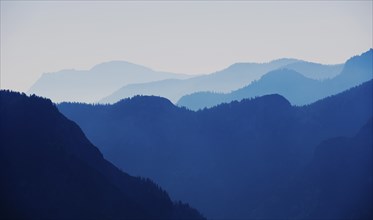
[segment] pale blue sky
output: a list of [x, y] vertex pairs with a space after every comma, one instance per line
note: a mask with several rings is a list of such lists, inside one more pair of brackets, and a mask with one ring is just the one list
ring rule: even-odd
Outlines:
[[146, 1], [138, 2], [118, 1], [110, 2], [96, 1], [92, 2], [52, 1], [42, 2], [30, 1], [1, 1], [1, 88], [9, 88], [14, 90], [25, 91], [38, 79], [43, 72], [52, 72], [64, 69], [88, 69], [101, 62], [113, 60], [124, 60], [144, 65], [157, 70], [191, 74], [208, 73], [221, 69], [235, 62], [262, 62], [284, 57], [293, 57], [321, 63], [341, 63], [351, 56], [365, 51], [372, 47], [372, 1], [310, 1], [258, 2], [250, 1], [224, 2], [220, 1], [188, 2], [152, 2]]

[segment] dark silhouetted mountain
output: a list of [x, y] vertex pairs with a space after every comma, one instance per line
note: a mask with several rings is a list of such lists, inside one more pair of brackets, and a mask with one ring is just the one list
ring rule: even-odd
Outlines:
[[0, 157], [0, 219], [181, 219], [202, 219], [201, 215], [197, 211], [182, 203], [173, 203], [166, 192], [161, 189], [150, 180], [131, 176], [123, 172], [104, 159], [99, 150], [89, 142], [79, 127], [60, 113], [54, 104], [50, 100], [33, 96], [29, 97], [15, 92], [0, 91], [0, 130], [1, 134]]
[[172, 78], [179, 79], [185, 79], [191, 76], [185, 75], [154, 71], [145, 67], [123, 61], [111, 61], [94, 66], [91, 70], [64, 70], [52, 73], [46, 73], [41, 76], [36, 83], [32, 86], [28, 92], [30, 94], [34, 94], [52, 99], [54, 102], [71, 101], [75, 101], [92, 103], [96, 102], [103, 97], [109, 95], [123, 86], [135, 83], [142, 83], [166, 79]]
[[303, 172], [287, 185], [280, 187], [272, 197], [262, 203], [257, 205], [250, 218], [255, 219], [259, 218], [282, 219], [373, 219], [373, 213], [372, 191], [373, 185], [372, 181], [373, 177], [372, 162], [372, 141], [373, 129], [372, 118], [368, 123], [363, 126], [355, 137], [350, 138], [344, 137], [339, 137], [326, 140], [317, 146], [313, 158]]
[[372, 191], [373, 187], [372, 150], [372, 120], [370, 120], [360, 131], [354, 138], [336, 138], [324, 141], [316, 149], [315, 154], [310, 166], [308, 186], [313, 190], [316, 185], [318, 193], [316, 201], [312, 204], [314, 208], [310, 214], [309, 218], [350, 219], [372, 219], [373, 215]]
[[[362, 125], [372, 117], [372, 80], [335, 96], [326, 98], [310, 105], [302, 107], [293, 107], [286, 99], [279, 95], [268, 95], [258, 98], [232, 102], [196, 112], [174, 106], [171, 102], [164, 98], [139, 96], [121, 101], [113, 105], [96, 105], [65, 103], [57, 105], [61, 112], [80, 125], [89, 139], [100, 148], [106, 158], [119, 167], [125, 168], [130, 174], [150, 177], [155, 180], [175, 198], [186, 201], [203, 212], [209, 218], [246, 219], [258, 212], [258, 204], [266, 204], [274, 195], [276, 188], [287, 184], [303, 171], [312, 158], [315, 147], [322, 141], [331, 137], [348, 136], [357, 132]], [[288, 211], [285, 216], [293, 216]]]
[[152, 95], [164, 97], [175, 103], [184, 95], [200, 91], [209, 91], [228, 92], [242, 87], [259, 78], [264, 74], [272, 70], [291, 64], [298, 62], [304, 62], [293, 59], [281, 59], [266, 63], [236, 63], [223, 70], [210, 74], [199, 76], [184, 80], [165, 80], [147, 83], [134, 84], [125, 86], [107, 97], [103, 98], [99, 103], [114, 103], [124, 98], [128, 98], [137, 95]]
[[[301, 74], [289, 69], [280, 69], [269, 72], [258, 80], [243, 88], [226, 94], [221, 93], [203, 92], [196, 93], [182, 97], [177, 104], [188, 108], [194, 110], [215, 106], [222, 103], [227, 103], [236, 100], [241, 100], [245, 98], [251, 98], [264, 95], [276, 93], [281, 95], [288, 99], [294, 105], [302, 105], [309, 104], [325, 97], [336, 94], [352, 87], [356, 86], [373, 78], [373, 50], [371, 49], [361, 55], [353, 57], [347, 61], [341, 73], [333, 78], [321, 81], [304, 77], [310, 73], [306, 69], [309, 64], [305, 63], [301, 66], [297, 63], [289, 64], [286, 68], [291, 67], [298, 71], [303, 71], [307, 74]], [[327, 71], [330, 70], [334, 76], [337, 71], [324, 67], [323, 70]], [[341, 68], [341, 66], [337, 66], [335, 69]]]

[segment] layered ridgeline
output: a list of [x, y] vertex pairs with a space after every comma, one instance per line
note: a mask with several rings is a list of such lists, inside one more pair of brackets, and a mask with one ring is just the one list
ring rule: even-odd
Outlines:
[[49, 100], [33, 96], [29, 97], [14, 92], [0, 91], [0, 132], [1, 136], [0, 155], [0, 175], [1, 179], [0, 196], [0, 219], [180, 219], [202, 219], [201, 215], [195, 210], [181, 203], [173, 203], [166, 192], [149, 180], [131, 176], [123, 172], [104, 159], [99, 150], [89, 142], [79, 127], [74, 123], [63, 116]]
[[307, 67], [301, 68], [289, 68], [291, 65], [284, 68], [272, 71], [266, 74], [258, 80], [240, 89], [226, 94], [222, 93], [204, 92], [200, 92], [184, 96], [176, 104], [195, 110], [215, 106], [222, 103], [228, 103], [234, 100], [241, 100], [245, 98], [250, 98], [274, 93], [279, 94], [285, 97], [294, 105], [305, 105], [334, 94], [338, 93], [367, 81], [373, 78], [373, 50], [371, 49], [361, 55], [353, 57], [346, 62], [341, 73], [330, 79], [322, 80], [316, 80], [302, 73], [311, 71], [312, 69], [307, 70]]
[[[58, 107], [62, 113], [79, 124], [91, 141], [98, 146], [108, 160], [120, 167], [125, 168], [130, 174], [150, 177], [155, 180], [175, 198], [186, 201], [204, 213], [209, 218], [242, 219], [267, 217], [266, 212], [271, 212], [276, 208], [259, 204], [269, 204], [279, 192], [277, 190], [292, 183], [299, 173], [303, 173], [312, 159], [315, 146], [325, 139], [341, 136], [353, 136], [372, 116], [372, 80], [355, 88], [304, 107], [293, 107], [286, 99], [279, 95], [269, 95], [254, 99], [248, 99], [196, 112], [174, 106], [171, 102], [163, 98], [138, 96], [131, 99], [125, 99], [113, 105], [61, 104]], [[310, 218], [309, 212], [319, 213], [326, 208], [346, 208], [337, 204], [333, 206], [321, 197], [312, 198], [313, 194], [306, 194], [298, 200], [304, 204], [311, 199], [315, 203], [326, 204], [322, 207], [314, 206], [294, 206], [290, 200], [281, 200], [282, 217]], [[362, 192], [352, 187], [349, 192], [359, 198]], [[339, 216], [332, 213], [328, 217]], [[292, 193], [290, 187], [286, 193]], [[350, 166], [351, 172], [356, 169]]]
[[171, 79], [147, 83], [133, 84], [125, 86], [115, 92], [107, 97], [104, 98], [99, 102], [104, 103], [114, 103], [122, 99], [138, 95], [152, 95], [164, 97], [175, 103], [183, 96], [189, 94], [200, 91], [230, 92], [247, 85], [253, 81], [258, 79], [266, 73], [279, 68], [288, 68], [300, 72], [306, 76], [315, 79], [324, 79], [331, 78], [339, 74], [343, 66], [344, 65], [324, 65], [293, 59], [281, 59], [266, 63], [236, 63], [223, 70], [206, 75], [194, 77], [189, 79], [179, 80]]
[[281, 59], [266, 63], [237, 63], [223, 70], [210, 74], [194, 77], [187, 75], [154, 71], [146, 67], [122, 61], [113, 61], [100, 64], [95, 66], [89, 70], [64, 70], [57, 72], [43, 74], [32, 86], [27, 93], [34, 94], [52, 99], [53, 102], [71, 101], [93, 103], [100, 101], [102, 103], [114, 103], [124, 98], [131, 97], [135, 95], [155, 95], [165, 97], [175, 103], [183, 96], [189, 94], [202, 91], [229, 92], [245, 86], [258, 79], [266, 73], [281, 68], [287, 68], [301, 73], [305, 76], [314, 79], [326, 79], [331, 78], [339, 74], [344, 65], [324, 65], [293, 59]]
[[93, 103], [110, 94], [127, 84], [142, 83], [172, 78], [175, 79], [184, 79], [190, 77], [186, 75], [154, 71], [146, 67], [122, 61], [112, 61], [97, 65], [89, 70], [64, 70], [57, 72], [43, 74], [28, 91], [29, 94], [34, 94], [49, 98], [54, 102], [71, 101], [75, 101]]
[[[280, 187], [277, 187], [271, 198], [258, 204], [255, 209], [250, 218], [255, 219], [263, 218], [274, 219], [298, 219], [301, 217], [307, 219], [373, 219], [373, 214], [372, 189], [373, 189], [372, 142], [373, 127], [372, 118], [352, 137], [339, 137], [325, 140], [316, 148], [313, 158], [301, 174], [288, 184]], [[289, 207], [293, 207], [294, 212], [288, 214]]]

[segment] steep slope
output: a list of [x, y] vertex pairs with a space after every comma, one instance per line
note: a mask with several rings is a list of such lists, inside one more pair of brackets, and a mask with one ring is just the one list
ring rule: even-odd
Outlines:
[[77, 125], [65, 118], [49, 100], [33, 96], [29, 97], [14, 92], [0, 91], [0, 132], [1, 136], [0, 155], [0, 174], [1, 178], [0, 195], [0, 219], [124, 219], [166, 219], [191, 218], [198, 219], [202, 218], [198, 212], [181, 203], [173, 204], [167, 193], [148, 179], [135, 178], [121, 171], [103, 158], [98, 149], [90, 143]]
[[[373, 50], [371, 49], [361, 55], [353, 57], [347, 61], [343, 68], [342, 72], [332, 79], [327, 79], [322, 81], [310, 79], [305, 77], [301, 74], [289, 69], [282, 69], [269, 72], [258, 80], [242, 88], [227, 94], [220, 94], [208, 92], [202, 92], [184, 96], [179, 100], [177, 104], [193, 110], [196, 110], [217, 105], [221, 103], [227, 103], [232, 101], [275, 93], [279, 94], [285, 97], [294, 105], [302, 105], [309, 104], [318, 100], [338, 93], [372, 79], [373, 75]], [[290, 64], [285, 68], [292, 67], [304, 72], [303, 68], [299, 68], [295, 62], [294, 64]]]
[[372, 180], [373, 176], [372, 161], [372, 137], [373, 133], [372, 126], [372, 118], [359, 132], [354, 138], [335, 138], [327, 140], [321, 143], [316, 149], [314, 157], [310, 165], [309, 172], [311, 180], [309, 184], [317, 187], [318, 195], [318, 201], [323, 201], [317, 203], [314, 200], [315, 209], [310, 212], [310, 218], [319, 218], [323, 217], [330, 218], [370, 219], [373, 217], [372, 191], [373, 187]]
[[332, 137], [354, 134], [372, 115], [372, 80], [355, 88], [305, 107], [294, 107], [285, 99], [278, 95], [269, 95], [254, 99], [220, 105], [214, 108], [196, 112], [174, 106], [169, 100], [157, 97], [136, 97], [124, 100], [113, 105], [61, 104], [58, 107], [62, 113], [79, 124], [93, 143], [99, 146], [105, 156], [119, 167], [126, 167], [130, 174], [148, 176], [154, 179], [174, 197], [191, 203], [210, 218], [247, 218], [255, 212], [254, 207], [272, 196], [273, 189], [288, 182], [301, 171], [311, 158], [315, 146], [323, 140]]
[[152, 95], [164, 97], [175, 103], [184, 95], [200, 91], [210, 91], [229, 92], [238, 88], [240, 88], [261, 77], [261, 76], [269, 71], [300, 61], [293, 59], [281, 59], [266, 63], [236, 63], [223, 70], [210, 74], [199, 76], [184, 80], [166, 80], [147, 83], [128, 85], [123, 87], [112, 94], [100, 100], [100, 103], [114, 103], [122, 99], [138, 95]]
[[136, 83], [141, 83], [154, 81], [172, 78], [177, 79], [185, 79], [190, 77], [186, 75], [169, 73], [154, 71], [145, 67], [123, 61], [111, 61], [94, 66], [92, 69], [83, 71], [73, 70], [64, 70], [52, 73], [46, 73], [41, 76], [29, 90], [27, 94], [34, 94], [52, 99], [54, 102], [71, 101], [89, 102], [90, 103], [96, 102], [102, 97], [110, 94], [125, 85]]
[[338, 137], [325, 140], [317, 146], [313, 157], [308, 166], [292, 181], [287, 185], [278, 188], [272, 198], [258, 205], [250, 217], [254, 219], [260, 218], [277, 219], [291, 218], [294, 219], [372, 219], [373, 215], [372, 189], [373, 185], [372, 180], [373, 176], [372, 163], [372, 141], [373, 129], [372, 118], [360, 130], [354, 137]]

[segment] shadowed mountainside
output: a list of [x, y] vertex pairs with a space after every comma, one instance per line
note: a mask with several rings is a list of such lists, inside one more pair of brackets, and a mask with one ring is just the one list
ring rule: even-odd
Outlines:
[[[95, 105], [64, 103], [57, 106], [61, 112], [81, 126], [90, 140], [97, 145], [106, 157], [119, 167], [125, 168], [130, 174], [147, 176], [155, 180], [174, 197], [186, 201], [203, 212], [208, 218], [246, 218], [255, 215], [257, 204], [267, 203], [274, 195], [274, 189], [287, 184], [303, 171], [312, 158], [315, 147], [322, 141], [331, 137], [350, 136], [356, 133], [362, 125], [372, 117], [372, 80], [359, 86], [334, 96], [326, 98], [310, 105], [302, 107], [294, 107], [280, 95], [269, 95], [254, 99], [250, 99], [220, 105], [216, 107], [196, 112], [174, 106], [168, 99], [156, 97], [137, 97], [123, 100], [113, 105]], [[285, 216], [292, 216], [291, 210], [288, 210]], [[295, 212], [303, 212], [299, 206]], [[291, 204], [283, 201], [285, 206]], [[307, 218], [305, 214], [300, 218]]]
[[0, 91], [0, 132], [1, 136], [0, 155], [0, 175], [1, 179], [0, 192], [0, 219], [180, 219], [203, 219], [197, 211], [182, 203], [173, 203], [169, 198], [168, 194], [148, 179], [129, 176], [104, 159], [99, 150], [89, 142], [79, 127], [60, 113], [54, 104], [50, 100], [33, 96], [29, 97], [15, 92]]
[[[283, 186], [277, 187], [271, 198], [264, 202], [257, 205], [250, 218], [255, 219], [261, 218], [276, 219], [287, 219], [285, 218], [297, 219], [301, 218], [308, 219], [372, 219], [373, 215], [372, 191], [373, 185], [372, 181], [373, 177], [372, 162], [372, 139], [373, 131], [372, 118], [360, 130], [354, 137], [339, 137], [328, 139], [322, 142], [316, 147], [314, 155], [312, 159], [302, 173], [301, 173], [288, 184]], [[292, 210], [288, 208], [293, 206]]]

